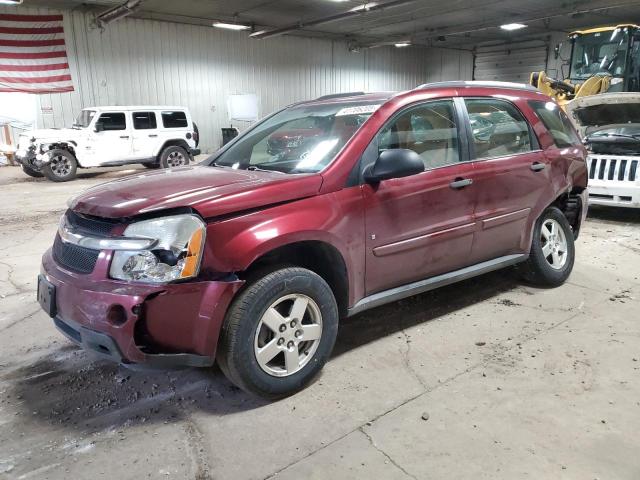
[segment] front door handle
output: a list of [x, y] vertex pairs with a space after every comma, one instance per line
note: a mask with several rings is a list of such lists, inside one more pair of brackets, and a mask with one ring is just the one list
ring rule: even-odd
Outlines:
[[129, 136], [120, 136], [121, 139], [129, 139]]
[[531, 164], [530, 169], [535, 172], [540, 171], [545, 169], [546, 165], [543, 163], [537, 162], [535, 162]]
[[449, 184], [452, 189], [461, 189], [472, 184], [474, 180], [470, 179], [466, 179], [459, 177]]

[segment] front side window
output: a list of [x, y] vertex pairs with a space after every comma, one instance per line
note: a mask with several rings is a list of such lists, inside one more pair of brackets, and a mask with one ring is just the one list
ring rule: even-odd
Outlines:
[[163, 111], [161, 115], [164, 128], [188, 128], [188, 122], [184, 111]]
[[126, 130], [126, 121], [124, 113], [102, 113], [97, 122], [98, 123], [102, 124], [104, 131], [109, 131]]
[[211, 157], [206, 163], [216, 166], [224, 166], [240, 169], [269, 170], [290, 174], [319, 172], [331, 163], [340, 151], [371, 115], [381, 105], [366, 103], [350, 102], [344, 103], [308, 104], [286, 109], [264, 120], [237, 140], [218, 156]]
[[569, 119], [557, 104], [552, 102], [530, 101], [529, 104], [533, 109], [553, 138], [556, 145], [561, 148], [582, 144], [580, 139]]
[[476, 159], [482, 159], [513, 155], [528, 152], [533, 150], [530, 130], [527, 122], [519, 111], [510, 102], [490, 98], [485, 99], [464, 99], [468, 112], [472, 136], [475, 148]]
[[87, 128], [90, 124], [96, 113], [94, 110], [82, 110], [74, 123], [73, 127]]
[[458, 133], [453, 102], [449, 100], [431, 102], [410, 108], [382, 129], [378, 136], [378, 146], [379, 152], [390, 149], [408, 149], [418, 153], [422, 159], [426, 169], [432, 169], [460, 162]]
[[138, 130], [155, 129], [157, 128], [156, 116], [154, 112], [133, 112], [132, 115], [133, 119], [133, 123], [134, 129]]

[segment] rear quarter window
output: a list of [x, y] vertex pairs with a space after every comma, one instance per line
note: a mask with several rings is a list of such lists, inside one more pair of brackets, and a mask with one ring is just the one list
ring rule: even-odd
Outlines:
[[562, 148], [574, 145], [578, 145], [582, 143], [576, 131], [568, 117], [556, 103], [552, 102], [534, 101], [530, 101], [529, 105], [540, 119], [553, 138], [556, 146]]
[[188, 123], [186, 115], [184, 111], [163, 111], [161, 115], [164, 128], [188, 128]]

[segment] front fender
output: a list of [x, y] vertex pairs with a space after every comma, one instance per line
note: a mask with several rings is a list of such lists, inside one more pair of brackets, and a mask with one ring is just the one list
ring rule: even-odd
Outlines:
[[316, 196], [280, 205], [256, 212], [209, 224], [207, 230], [207, 243], [202, 268], [217, 272], [240, 272], [246, 270], [259, 258], [277, 248], [298, 242], [309, 241], [323, 242], [335, 248], [343, 258], [347, 271], [350, 297], [361, 295], [364, 272], [364, 215], [359, 186], [328, 194]]

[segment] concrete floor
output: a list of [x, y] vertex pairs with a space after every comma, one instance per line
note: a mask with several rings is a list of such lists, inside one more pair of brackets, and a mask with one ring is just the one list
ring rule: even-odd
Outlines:
[[20, 479], [149, 478], [206, 479], [312, 478], [459, 479], [640, 479], [640, 315], [640, 211], [593, 210], [577, 244], [577, 261], [571, 280], [559, 289], [543, 290], [521, 284], [511, 271], [502, 271], [393, 304], [343, 321], [334, 355], [317, 381], [303, 392], [276, 403], [263, 403], [234, 388], [217, 369], [144, 373], [93, 360], [62, 337], [35, 302], [35, 281], [42, 252], [51, 244], [67, 198], [89, 186], [125, 174], [122, 169], [99, 174], [90, 173], [71, 183], [59, 184], [28, 178], [16, 168], [0, 168], [0, 478]]

